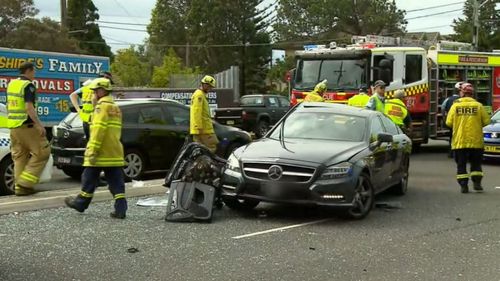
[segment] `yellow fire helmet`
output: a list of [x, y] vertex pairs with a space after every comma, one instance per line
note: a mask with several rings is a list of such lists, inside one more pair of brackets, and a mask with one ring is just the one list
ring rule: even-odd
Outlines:
[[316, 85], [314, 89], [317, 92], [323, 93], [324, 92], [327, 90], [327, 81], [326, 79]]
[[201, 81], [202, 84], [206, 84], [210, 85], [210, 86], [215, 88], [216, 86], [216, 82], [215, 78], [214, 78], [211, 76], [208, 75], [204, 77], [203, 78]]
[[96, 78], [92, 83], [90, 86], [90, 89], [95, 90], [99, 88], [102, 88], [108, 91], [111, 91], [112, 89], [111, 83], [109, 79], [105, 78]]

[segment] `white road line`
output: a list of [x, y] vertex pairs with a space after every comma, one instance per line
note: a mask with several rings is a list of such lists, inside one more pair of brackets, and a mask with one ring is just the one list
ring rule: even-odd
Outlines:
[[248, 234], [232, 237], [232, 239], [239, 239], [251, 237], [264, 234], [290, 229], [320, 223], [325, 222], [332, 219], [321, 219], [323, 220], [318, 220], [304, 223], [300, 224], [293, 225], [277, 228], [275, 228], [263, 231]]
[[495, 189], [500, 189], [500, 186], [496, 186]]

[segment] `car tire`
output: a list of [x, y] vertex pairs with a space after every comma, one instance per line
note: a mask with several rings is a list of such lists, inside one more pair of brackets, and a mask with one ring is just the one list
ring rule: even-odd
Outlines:
[[244, 210], [242, 211], [250, 210], [254, 209], [260, 202], [259, 200], [251, 199], [240, 199], [227, 197], [223, 197], [223, 201], [225, 205], [231, 209], [236, 210]]
[[72, 178], [76, 180], [80, 181], [83, 173], [84, 168], [80, 167], [65, 167], [63, 168], [62, 169], [63, 173]]
[[14, 194], [15, 183], [14, 174], [14, 164], [9, 154], [8, 156], [3, 159], [0, 163], [0, 195], [10, 195]]
[[254, 132], [257, 138], [262, 138], [269, 130], [269, 122], [265, 120], [260, 120], [257, 124], [256, 128]]
[[141, 152], [135, 149], [129, 149], [125, 151], [124, 158], [125, 159], [124, 176], [126, 181], [135, 180], [140, 178], [144, 174], [145, 168], [145, 163], [146, 165], [145, 159]]
[[408, 189], [409, 168], [409, 160], [406, 160], [406, 162], [403, 168], [403, 175], [401, 179], [400, 178], [400, 182], [391, 188], [391, 192], [396, 195], [401, 196], [405, 195], [407, 193]]
[[365, 218], [369, 214], [373, 207], [375, 199], [375, 195], [374, 191], [373, 186], [370, 181], [370, 177], [366, 173], [362, 173], [359, 177], [357, 185], [355, 189], [355, 194], [353, 200], [354, 206], [348, 209], [346, 213], [347, 217], [351, 219], [356, 219], [356, 220]]

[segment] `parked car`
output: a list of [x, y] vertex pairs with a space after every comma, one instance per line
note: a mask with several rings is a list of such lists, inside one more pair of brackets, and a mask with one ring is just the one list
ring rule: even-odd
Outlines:
[[240, 107], [215, 109], [214, 119], [220, 123], [223, 124], [237, 127], [249, 132], [254, 132], [257, 137], [259, 138], [265, 135], [272, 125], [279, 121], [286, 113], [289, 109], [290, 102], [287, 98], [277, 95], [246, 95], [239, 100]]
[[14, 166], [10, 151], [10, 134], [8, 129], [0, 129], [0, 195], [9, 195], [14, 193]]
[[[124, 169], [125, 174], [128, 179], [138, 179], [146, 172], [168, 170], [184, 142], [189, 130], [190, 119], [189, 108], [175, 101], [154, 99], [126, 99], [115, 101], [121, 109], [123, 117], [122, 138], [124, 149], [126, 165]], [[71, 113], [57, 126], [53, 128], [53, 139], [52, 150], [55, 165], [67, 175], [76, 179], [80, 179], [83, 170], [82, 165], [86, 141], [83, 131], [82, 122], [76, 113]], [[251, 138], [248, 133], [236, 128], [224, 126], [214, 122], [214, 128], [220, 141], [217, 151], [218, 155], [227, 158], [233, 150], [250, 142]]]
[[498, 110], [491, 116], [491, 123], [483, 128], [484, 140], [484, 158], [495, 158], [500, 159], [500, 110]]
[[224, 175], [222, 193], [224, 202], [233, 209], [253, 208], [262, 201], [281, 203], [320, 205], [345, 208], [346, 213], [351, 217], [357, 219], [365, 217], [373, 207], [375, 194], [391, 188], [398, 194], [402, 195], [407, 192], [409, 163], [412, 142], [389, 118], [378, 112], [341, 105], [325, 103], [305, 103], [295, 107], [263, 138], [238, 149], [229, 157], [226, 171]]

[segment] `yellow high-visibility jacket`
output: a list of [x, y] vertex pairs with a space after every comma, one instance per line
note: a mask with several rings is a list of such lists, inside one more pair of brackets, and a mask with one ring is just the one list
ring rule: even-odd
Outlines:
[[83, 167], [120, 167], [124, 166], [124, 155], [123, 146], [120, 140], [121, 136], [122, 122], [122, 114], [120, 109], [115, 103], [111, 96], [107, 96], [102, 98], [98, 101], [93, 114], [93, 119], [90, 128], [90, 137], [86, 148]]
[[368, 102], [370, 98], [366, 93], [360, 93], [355, 95], [348, 100], [348, 105], [351, 106], [363, 108], [365, 108], [365, 107]]
[[452, 143], [452, 149], [479, 148], [483, 148], [484, 144], [483, 139], [483, 133], [482, 128], [491, 122], [489, 117], [481, 103], [470, 97], [466, 97], [456, 100], [452, 106], [448, 114], [445, 124], [453, 130]]
[[194, 135], [205, 134], [214, 134], [214, 130], [212, 122], [209, 104], [204, 91], [199, 89], [194, 92], [191, 99], [190, 114], [190, 134]]
[[408, 111], [404, 102], [399, 99], [390, 99], [385, 102], [385, 115], [389, 117], [396, 125], [400, 126], [400, 127], [404, 125], [404, 121], [408, 114]]
[[322, 98], [316, 91], [311, 91], [313, 92], [308, 93], [306, 97], [304, 98], [303, 102], [324, 102], [323, 96]]
[[[7, 88], [7, 108], [8, 112], [7, 121], [7, 128], [16, 128], [21, 126], [28, 118], [28, 114], [26, 108], [25, 100], [24, 91], [27, 86], [31, 84], [31, 81], [27, 80], [19, 79], [15, 79], [10, 81]], [[34, 104], [34, 105], [36, 109], [36, 104]]]
[[79, 114], [80, 118], [85, 122], [90, 122], [91, 116], [94, 110], [93, 104], [92, 101], [94, 93], [93, 90], [91, 90], [89, 86], [85, 86], [83, 87], [82, 88], [82, 109]]

